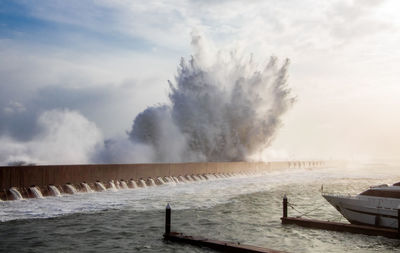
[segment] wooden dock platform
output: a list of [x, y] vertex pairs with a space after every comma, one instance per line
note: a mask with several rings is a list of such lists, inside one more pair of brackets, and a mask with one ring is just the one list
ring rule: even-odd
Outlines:
[[313, 219], [308, 219], [289, 217], [281, 217], [282, 224], [293, 224], [304, 227], [317, 229], [321, 229], [342, 232], [346, 232], [360, 234], [375, 236], [382, 236], [396, 239], [400, 239], [400, 235], [396, 229], [383, 228], [364, 225], [359, 225], [344, 223], [317, 220]]
[[279, 251], [260, 247], [248, 245], [244, 245], [239, 243], [224, 241], [207, 239], [202, 237], [194, 236], [188, 236], [181, 233], [171, 232], [171, 208], [169, 203], [166, 208], [164, 240], [176, 242], [189, 244], [202, 247], [206, 247], [222, 252], [245, 253], [281, 253], [285, 251]]
[[[321, 229], [342, 232], [346, 232], [360, 234], [375, 236], [382, 236], [395, 239], [400, 239], [400, 230], [387, 228], [377, 227], [366, 225], [359, 225], [347, 223], [341, 223], [337, 222], [325, 221], [313, 219], [306, 219], [302, 218], [288, 217], [288, 212], [287, 208], [288, 206], [288, 202], [286, 194], [283, 199], [283, 217], [281, 218], [282, 224], [293, 224], [304, 227], [317, 229]], [[400, 210], [399, 212], [399, 225], [400, 223]]]
[[224, 241], [207, 239], [202, 237], [188, 236], [181, 233], [172, 232], [164, 235], [164, 239], [167, 240], [176, 242], [185, 243], [197, 246], [205, 247], [213, 249], [222, 252], [245, 253], [283, 253], [283, 251], [279, 251], [260, 247], [248, 245], [243, 245], [239, 243]]

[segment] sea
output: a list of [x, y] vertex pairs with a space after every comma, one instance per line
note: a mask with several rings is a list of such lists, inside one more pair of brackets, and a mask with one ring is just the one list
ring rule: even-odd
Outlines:
[[110, 190], [102, 192], [67, 194], [61, 196], [0, 202], [0, 252], [189, 252], [216, 252], [209, 249], [164, 241], [165, 207], [169, 203], [172, 209], [172, 231], [181, 232], [189, 235], [236, 242], [290, 252], [400, 252], [400, 240], [379, 237], [303, 228], [293, 225], [282, 225], [280, 219], [282, 215], [282, 199], [285, 194], [290, 204], [289, 215], [326, 220], [347, 222], [321, 195], [321, 192], [348, 194], [357, 194], [373, 185], [390, 184], [400, 181], [400, 166], [383, 164], [359, 164], [339, 167], [312, 169], [288, 169], [260, 174], [246, 174], [177, 184], [171, 182], [163, 185], [145, 188]]

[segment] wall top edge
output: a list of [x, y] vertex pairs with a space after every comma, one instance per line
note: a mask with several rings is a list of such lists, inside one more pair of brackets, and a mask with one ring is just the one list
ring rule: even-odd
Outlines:
[[179, 165], [194, 165], [199, 164], [197, 165], [205, 164], [203, 165], [210, 164], [257, 164], [280, 163], [284, 163], [288, 162], [292, 163], [305, 162], [332, 162], [334, 161], [314, 160], [290, 160], [286, 161], [278, 161], [258, 162], [246, 161], [224, 162], [193, 162], [171, 163], [141, 163], [123, 164], [125, 163], [117, 164], [119, 163], [113, 164], [55, 164], [35, 165], [31, 165], [9, 166], [0, 166], [0, 169], [21, 168], [36, 168], [45, 167], [43, 168], [50, 167], [109, 167], [113, 167], [117, 166], [121, 167], [140, 166], [151, 166], [158, 165], [162, 166]]

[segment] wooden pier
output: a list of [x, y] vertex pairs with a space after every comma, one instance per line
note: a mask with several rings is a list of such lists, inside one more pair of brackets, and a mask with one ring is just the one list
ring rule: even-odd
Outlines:
[[192, 245], [210, 248], [222, 252], [246, 253], [281, 253], [284, 251], [279, 251], [260, 247], [231, 242], [225, 241], [207, 239], [202, 237], [191, 236], [187, 236], [181, 233], [172, 232], [164, 235], [164, 239], [171, 241], [190, 244]]
[[318, 229], [329, 230], [333, 231], [344, 232], [374, 236], [382, 236], [396, 239], [400, 239], [400, 232], [396, 229], [384, 228], [371, 226], [367, 225], [359, 225], [347, 223], [343, 223], [310, 219], [298, 218], [292, 217], [288, 217], [287, 206], [287, 198], [288, 197], [284, 196], [283, 201], [283, 217], [281, 218], [282, 224], [293, 224], [304, 227]]
[[196, 246], [205, 247], [216, 250], [222, 252], [245, 253], [284, 253], [284, 251], [279, 251], [265, 248], [237, 243], [226, 241], [214, 240], [196, 236], [188, 236], [181, 233], [171, 232], [171, 209], [169, 203], [166, 208], [165, 230], [164, 239], [169, 241], [188, 244]]

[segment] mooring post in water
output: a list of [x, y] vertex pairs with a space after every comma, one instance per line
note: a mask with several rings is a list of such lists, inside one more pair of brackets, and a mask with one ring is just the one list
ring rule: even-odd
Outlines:
[[397, 226], [398, 226], [397, 230], [399, 234], [400, 237], [400, 209], [396, 210], [398, 211], [397, 214]]
[[165, 228], [165, 236], [168, 236], [170, 234], [171, 230], [171, 208], [169, 204], [169, 202], [166, 207], [166, 211]]
[[283, 198], [283, 218], [287, 218], [287, 213], [288, 215], [287, 210], [287, 206], [288, 202], [286, 194], [285, 194]]

